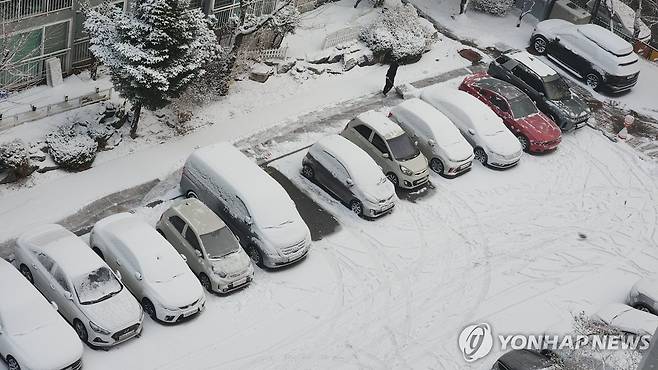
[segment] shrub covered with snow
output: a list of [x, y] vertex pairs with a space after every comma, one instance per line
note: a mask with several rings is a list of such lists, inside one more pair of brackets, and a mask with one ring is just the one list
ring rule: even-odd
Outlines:
[[513, 5], [515, 0], [472, 0], [472, 5], [474, 9], [494, 15], [498, 16], [502, 16], [506, 15]]
[[389, 61], [397, 61], [400, 63], [416, 62], [426, 50], [427, 45], [433, 41], [433, 35], [421, 22], [416, 10], [412, 5], [402, 5], [394, 8], [385, 8], [379, 18], [371, 25], [363, 28], [360, 34], [360, 38], [374, 53], [380, 60]]
[[77, 171], [89, 168], [95, 159], [98, 146], [97, 142], [89, 136], [86, 132], [82, 132], [71, 127], [64, 126], [57, 129], [47, 135], [46, 140], [50, 154], [54, 162], [66, 169]]
[[29, 152], [27, 145], [22, 141], [17, 139], [12, 141], [0, 144], [0, 168], [5, 168], [10, 170], [13, 174], [15, 178], [22, 178], [28, 176], [32, 171], [31, 164], [30, 166]]

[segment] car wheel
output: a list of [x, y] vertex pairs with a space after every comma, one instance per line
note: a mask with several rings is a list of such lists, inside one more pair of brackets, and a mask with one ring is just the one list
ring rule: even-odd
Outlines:
[[585, 81], [588, 86], [597, 92], [600, 88], [601, 82], [601, 76], [596, 72], [589, 72], [585, 77]]
[[399, 181], [397, 176], [393, 173], [390, 173], [386, 174], [386, 176], [390, 182], [391, 181], [396, 187], [399, 187]]
[[249, 244], [248, 248], [247, 253], [255, 264], [260, 267], [263, 267], [263, 259], [261, 251], [254, 245], [253, 244]]
[[313, 180], [314, 178], [314, 172], [313, 168], [308, 165], [303, 165], [302, 170], [302, 175], [306, 178], [310, 180]]
[[189, 198], [193, 198], [198, 199], [198, 197], [196, 193], [194, 191], [190, 190], [186, 192], [186, 197]]
[[444, 171], [444, 166], [441, 160], [437, 158], [433, 158], [430, 162], [430, 168], [435, 172], [441, 175]]
[[212, 288], [210, 279], [209, 278], [205, 273], [201, 273], [199, 277], [200, 282], [203, 288], [207, 290], [208, 292], [212, 292]]
[[78, 336], [81, 340], [82, 342], [87, 343], [88, 341], [88, 335], [87, 330], [83, 323], [78, 319], [75, 319], [73, 323], [74, 330], [75, 330]]
[[518, 134], [517, 137], [522, 147], [523, 151], [528, 152], [529, 152], [530, 145], [529, 141], [524, 135], [520, 134]]
[[34, 284], [34, 280], [30, 270], [29, 269], [26, 265], [22, 264], [21, 264], [19, 268], [19, 270], [24, 277], [32, 284]]
[[645, 304], [639, 303], [637, 305], [636, 303], [633, 307], [638, 310], [649, 313], [653, 313], [651, 309], [647, 306]]
[[152, 302], [147, 298], [143, 298], [142, 303], [142, 307], [145, 312], [154, 320], [157, 320], [156, 311], [154, 306]]
[[533, 38], [531, 45], [532, 45], [532, 50], [536, 53], [540, 55], [542, 55], [546, 54], [547, 47], [548, 43], [548, 40], [544, 37], [540, 35], [538, 35]]
[[20, 370], [21, 368], [17, 361], [11, 356], [9, 354], [6, 359], [6, 362], [9, 370]]
[[358, 200], [352, 200], [350, 204], [350, 208], [352, 211], [353, 212], [360, 217], [363, 215], [363, 207], [362, 203]]
[[95, 247], [92, 248], [92, 249], [101, 259], [105, 260], [104, 257], [103, 253], [101, 252], [99, 248]]
[[488, 158], [486, 153], [483, 149], [478, 147], [479, 148], [475, 148], [474, 153], [475, 160], [479, 161], [482, 164], [486, 166], [488, 161]]

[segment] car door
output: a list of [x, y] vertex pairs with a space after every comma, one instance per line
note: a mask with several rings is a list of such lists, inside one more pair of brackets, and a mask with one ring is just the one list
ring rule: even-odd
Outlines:
[[490, 105], [492, 109], [499, 117], [503, 118], [505, 124], [509, 129], [513, 130], [515, 129], [511, 111], [510, 107], [506, 100], [501, 96], [492, 92], [488, 92], [488, 100], [490, 101]]
[[55, 264], [51, 272], [55, 283], [52, 288], [55, 295], [60, 296], [63, 304], [58, 304], [58, 309], [61, 314], [70, 321], [77, 316], [77, 303], [76, 303], [73, 289], [65, 273], [59, 266]]
[[572, 72], [575, 72], [580, 78], [584, 74], [583, 70], [580, 66], [582, 65], [583, 57], [579, 54], [583, 51], [582, 44], [582, 40], [571, 33], [564, 33], [559, 34], [559, 38], [555, 45], [555, 49], [549, 53], [564, 66]]
[[350, 189], [350, 185], [348, 185], [348, 178], [351, 181], [349, 173], [346, 168], [339, 159], [328, 153], [327, 154], [332, 162], [331, 170], [332, 184], [332, 192], [342, 201], [346, 203], [350, 202], [353, 199], [352, 194]]
[[166, 221], [169, 225], [169, 229], [172, 235], [171, 244], [175, 246], [175, 248], [178, 252], [186, 257], [188, 266], [197, 274], [202, 271], [202, 257], [197, 256], [194, 250], [184, 237], [187, 226], [186, 222], [180, 217], [174, 214], [169, 216]]
[[544, 90], [543, 83], [540, 77], [525, 67], [519, 64], [515, 67], [512, 70], [513, 75], [517, 78], [520, 83], [516, 86], [519, 87], [535, 102], [542, 101], [543, 99]]
[[396, 169], [393, 168], [394, 164], [393, 158], [385, 141], [377, 132], [373, 132], [369, 146], [372, 158], [383, 168], [385, 173], [391, 172]]
[[38, 251], [30, 251], [30, 255], [32, 258], [30, 269], [31, 270], [35, 285], [42, 294], [46, 297], [48, 301], [52, 301], [52, 295], [50, 285], [51, 285], [49, 276], [50, 272], [55, 263], [49, 256], [42, 252]]
[[[189, 225], [185, 227], [184, 234], [185, 241], [187, 249], [191, 250], [194, 256], [193, 258], [199, 265], [203, 264], [205, 256], [200, 244], [198, 236]], [[188, 262], [190, 259], [188, 256]]]
[[357, 140], [356, 144], [370, 155], [373, 156], [374, 152], [371, 144], [370, 143], [370, 139], [372, 135], [373, 130], [369, 127], [363, 124], [358, 124], [353, 127], [355, 140]]
[[328, 169], [329, 163], [326, 163], [330, 160], [327, 156], [327, 152], [323, 150], [316, 154], [317, 157], [313, 157], [314, 172], [315, 180], [331, 193], [333, 191], [331, 185], [332, 181], [331, 174]]

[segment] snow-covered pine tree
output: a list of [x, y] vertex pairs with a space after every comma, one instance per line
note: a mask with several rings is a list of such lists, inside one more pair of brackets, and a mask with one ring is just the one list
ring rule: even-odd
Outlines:
[[134, 117], [131, 129], [131, 136], [136, 137], [136, 130], [142, 106], [152, 110], [164, 107], [181, 94], [191, 83], [204, 74], [206, 65], [211, 62], [221, 49], [212, 30], [212, 22], [198, 9], [190, 9], [190, 0], [136, 0], [131, 13], [124, 13], [109, 4], [88, 11], [85, 29], [91, 35], [90, 50], [99, 61], [109, 68], [113, 83], [118, 92], [132, 103], [134, 108]]

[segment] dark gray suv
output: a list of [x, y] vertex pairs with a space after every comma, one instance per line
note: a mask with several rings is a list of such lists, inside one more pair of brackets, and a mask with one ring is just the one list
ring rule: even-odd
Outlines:
[[550, 117], [563, 131], [567, 131], [584, 126], [590, 117], [590, 111], [585, 102], [572, 91], [566, 81], [558, 73], [541, 61], [524, 51], [512, 51], [503, 54], [490, 63], [488, 71], [489, 75], [511, 83], [525, 92], [536, 104], [541, 111]]

